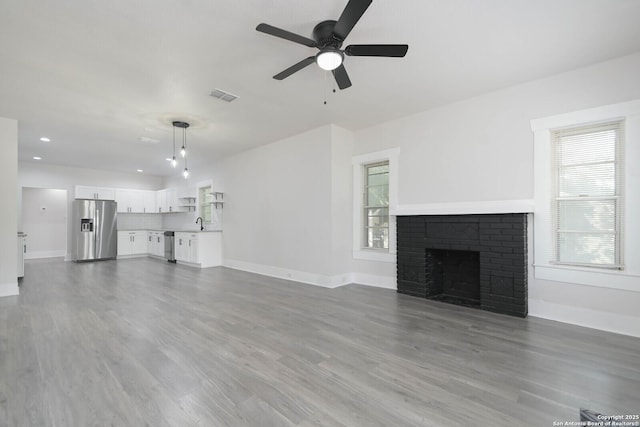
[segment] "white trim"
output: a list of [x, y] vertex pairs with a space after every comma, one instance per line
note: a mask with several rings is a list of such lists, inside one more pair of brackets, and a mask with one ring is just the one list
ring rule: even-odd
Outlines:
[[567, 113], [536, 119], [530, 121], [532, 131], [535, 132], [571, 126], [578, 126], [589, 123], [613, 119], [620, 117], [636, 115], [640, 114], [640, 100], [631, 101]]
[[588, 268], [583, 268], [572, 266], [560, 266], [534, 265], [535, 277], [537, 279], [570, 283], [576, 283], [594, 287], [618, 289], [636, 292], [640, 292], [640, 275], [624, 273], [619, 271], [599, 270]]
[[330, 276], [259, 264], [230, 259], [223, 260], [223, 266], [229, 268], [281, 279], [299, 282], [303, 283], [332, 289], [347, 285], [352, 283], [367, 286], [396, 290], [397, 286], [395, 277], [374, 275], [363, 273], [351, 272], [338, 275]]
[[397, 209], [398, 199], [398, 191], [399, 173], [398, 169], [400, 148], [393, 148], [391, 149], [369, 153], [352, 157], [353, 173], [353, 242], [352, 247], [355, 259], [361, 259], [376, 260], [368, 257], [360, 258], [355, 257], [359, 254], [364, 257], [362, 245], [362, 202], [363, 176], [362, 169], [363, 165], [370, 163], [385, 161], [389, 161], [389, 245], [388, 254], [392, 255], [396, 253], [396, 220], [392, 212]]
[[491, 214], [514, 213], [531, 213], [535, 211], [535, 204], [533, 199], [521, 199], [519, 200], [507, 200], [489, 201], [467, 202], [434, 203], [426, 204], [420, 204], [398, 205], [397, 209], [391, 211], [392, 215], [398, 216], [417, 215], [444, 215], [467, 214]]
[[226, 267], [281, 279], [295, 281], [303, 283], [328, 288], [335, 288], [346, 285], [352, 282], [351, 277], [351, 273], [346, 273], [334, 276], [330, 276], [319, 274], [266, 265], [246, 262], [238, 260], [228, 259], [224, 259], [222, 265]]
[[40, 259], [45, 258], [64, 257], [66, 254], [66, 249], [61, 250], [43, 251], [28, 251], [25, 255], [25, 259]]
[[552, 320], [575, 325], [616, 333], [637, 337], [640, 337], [640, 323], [637, 317], [614, 313], [610, 312], [606, 312], [554, 303], [536, 299], [528, 299], [528, 306], [529, 316]]
[[145, 253], [141, 253], [143, 254], [135, 254], [121, 255], [117, 255], [116, 259], [127, 259], [145, 257], [149, 255]]
[[0, 284], [0, 297], [15, 296], [19, 295], [19, 289], [17, 279], [16, 282]]
[[397, 282], [395, 277], [373, 275], [369, 274], [361, 273], [352, 273], [352, 282], [356, 284], [387, 289], [397, 290]]
[[360, 250], [354, 250], [352, 254], [354, 259], [363, 260], [385, 262], [390, 262], [388, 263], [396, 262], [396, 254], [385, 251], [379, 251], [371, 249], [362, 249]]

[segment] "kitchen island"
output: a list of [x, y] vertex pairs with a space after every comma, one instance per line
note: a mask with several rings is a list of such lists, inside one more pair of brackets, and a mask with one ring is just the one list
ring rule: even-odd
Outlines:
[[198, 268], [206, 268], [222, 265], [222, 230], [157, 230], [118, 230], [118, 259], [147, 256], [166, 260], [164, 231], [175, 231], [174, 239], [175, 259], [177, 263]]

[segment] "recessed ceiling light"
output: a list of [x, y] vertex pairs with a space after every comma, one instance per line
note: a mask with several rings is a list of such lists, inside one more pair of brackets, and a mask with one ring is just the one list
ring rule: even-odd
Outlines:
[[41, 136], [40, 141], [45, 142], [50, 142], [50, 138], [46, 137], [42, 137]]
[[137, 169], [138, 174], [139, 173], [142, 173], [144, 171], [141, 169]]
[[35, 156], [32, 158], [35, 160], [41, 160], [41, 157]]
[[168, 161], [172, 161], [172, 158], [167, 158], [164, 160]]

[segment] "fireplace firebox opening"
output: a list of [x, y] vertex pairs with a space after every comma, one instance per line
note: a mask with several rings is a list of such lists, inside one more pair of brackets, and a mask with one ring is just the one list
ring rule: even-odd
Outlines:
[[427, 298], [434, 300], [472, 307], [480, 307], [480, 254], [476, 251], [442, 250], [433, 249], [426, 249], [426, 262]]

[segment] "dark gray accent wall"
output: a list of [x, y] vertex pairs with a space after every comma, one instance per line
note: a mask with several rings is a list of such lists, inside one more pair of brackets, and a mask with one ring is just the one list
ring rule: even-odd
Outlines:
[[425, 298], [429, 298], [433, 295], [430, 259], [433, 250], [460, 251], [473, 251], [479, 253], [479, 263], [480, 308], [489, 311], [521, 317], [526, 317], [528, 312], [527, 299], [527, 214], [488, 214], [486, 215], [443, 215], [401, 216], [397, 217], [397, 289], [399, 293]]

